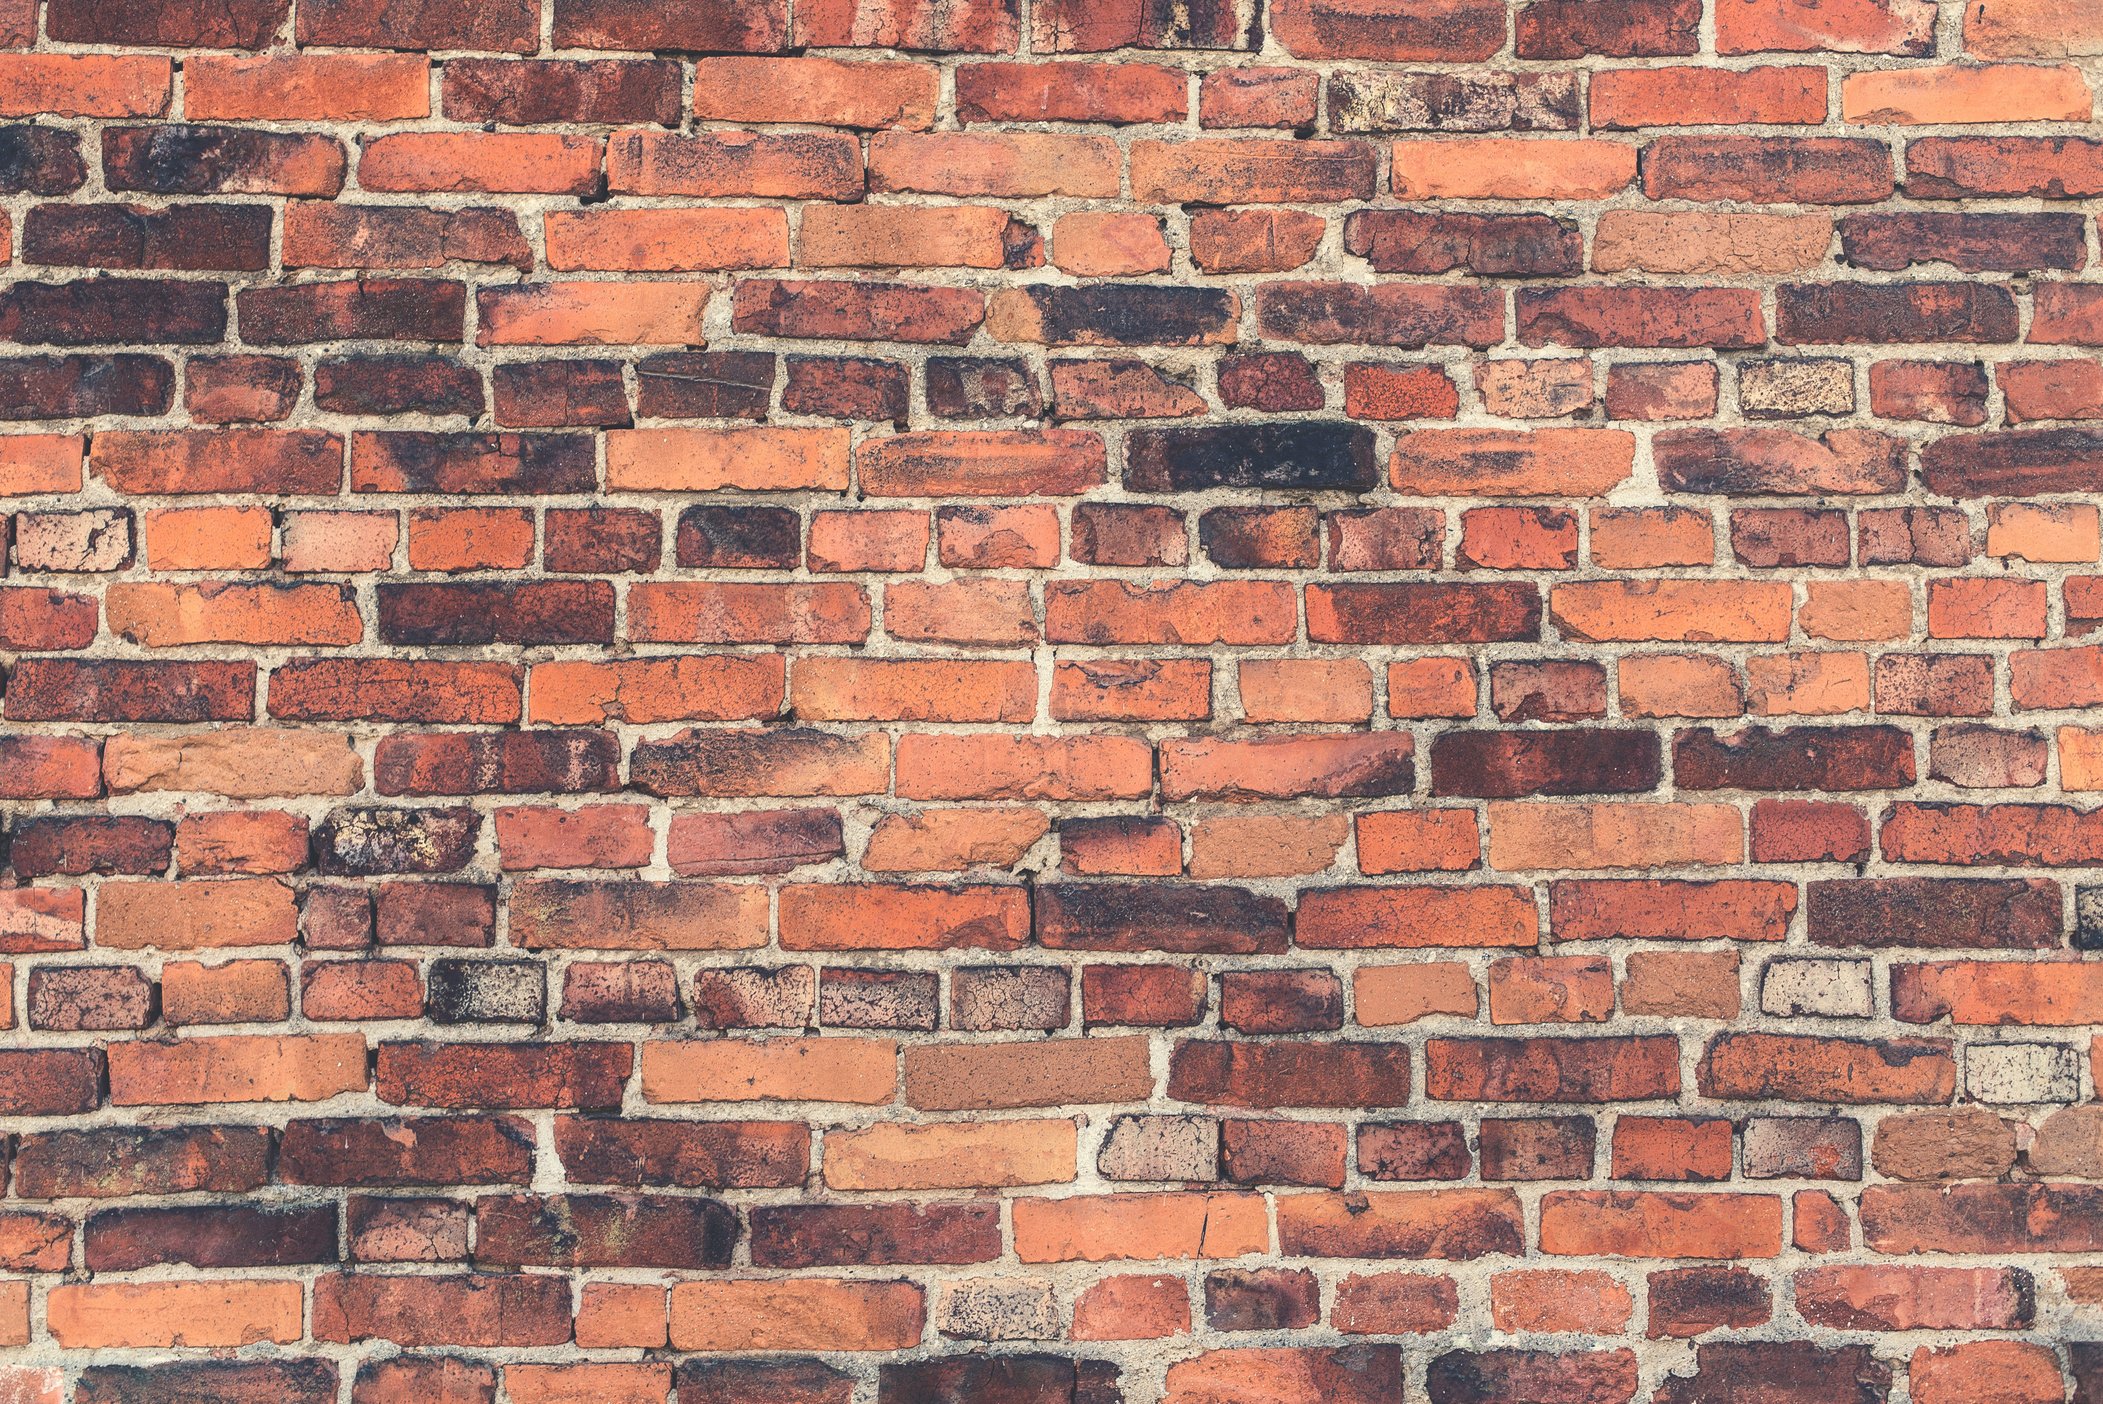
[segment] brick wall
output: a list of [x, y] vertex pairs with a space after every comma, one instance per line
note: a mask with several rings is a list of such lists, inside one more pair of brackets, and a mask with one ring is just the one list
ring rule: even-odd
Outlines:
[[2102, 281], [2090, 281], [2103, 150], [2090, 122], [2103, 19], [2081, 0], [1, 0], [0, 677], [0, 1401], [13, 1404], [1997, 1404], [2103, 1402], [2103, 889], [2103, 791]]

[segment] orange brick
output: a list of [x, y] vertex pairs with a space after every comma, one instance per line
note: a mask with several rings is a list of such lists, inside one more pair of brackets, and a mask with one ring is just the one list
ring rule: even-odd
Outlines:
[[895, 205], [813, 206], [804, 211], [797, 238], [795, 262], [800, 266], [882, 268], [922, 267], [1001, 268], [1006, 260], [1010, 215], [995, 206], [920, 207]]
[[1016, 886], [980, 885], [950, 887], [836, 883], [794, 885], [781, 890], [777, 902], [779, 938], [784, 950], [862, 950], [978, 948], [1000, 950], [1017, 948], [1027, 940], [1031, 928], [1027, 892]]
[[1156, 218], [1150, 215], [1102, 212], [1077, 212], [1062, 216], [1052, 229], [1052, 259], [1061, 270], [1078, 277], [1134, 276], [1169, 271], [1171, 254]]
[[[113, 737], [103, 752], [103, 772], [112, 793], [195, 792], [242, 799], [311, 794], [351, 794], [364, 784], [364, 764], [346, 736], [322, 731], [285, 731], [259, 727], [221, 727], [208, 733], [177, 736], [135, 734]], [[274, 911], [277, 899], [262, 888], [215, 886], [211, 900], [224, 899], [249, 915], [235, 921], [198, 921], [197, 930], [238, 929], [248, 920], [268, 923], [254, 914]], [[167, 891], [178, 910], [192, 900], [184, 888]], [[106, 887], [104, 900], [119, 887]]]
[[1620, 1000], [1625, 1013], [1680, 1017], [1722, 1019], [1735, 1017], [1740, 1010], [1739, 959], [1737, 952], [1638, 951], [1628, 955]]
[[2094, 563], [2103, 547], [2103, 526], [2099, 526], [2098, 508], [2088, 504], [2052, 504], [1998, 503], [1991, 506], [1986, 551], [1990, 556], [2015, 557], [2038, 563]]
[[220, 1282], [84, 1283], [53, 1286], [46, 1299], [47, 1325], [55, 1342], [68, 1349], [241, 1347], [259, 1342], [289, 1343], [302, 1335], [303, 1293], [300, 1283], [291, 1281], [244, 1280]]
[[546, 258], [550, 269], [675, 272], [784, 267], [789, 263], [789, 228], [785, 213], [774, 209], [667, 209], [613, 210], [601, 208], [577, 211], [551, 211], [546, 217]]
[[1244, 718], [1252, 722], [1321, 722], [1342, 723], [1368, 721], [1372, 712], [1372, 677], [1365, 662], [1354, 660], [1309, 659], [1248, 659], [1239, 664], [1238, 675]]
[[1744, 710], [1736, 674], [1728, 660], [1706, 656], [1665, 654], [1624, 656], [1619, 665], [1620, 698], [1624, 716], [1736, 716]]
[[846, 61], [814, 57], [785, 58], [727, 56], [701, 58], [694, 62], [694, 116], [704, 120], [771, 123], [791, 122], [866, 128], [925, 129], [933, 124], [939, 89], [939, 71], [931, 65], [918, 63]]
[[185, 115], [192, 120], [322, 121], [326, 122], [414, 120], [430, 116], [430, 62], [421, 55], [332, 54], [292, 54], [249, 57], [205, 54], [185, 59]]
[[212, 967], [193, 962], [169, 962], [163, 966], [161, 985], [163, 1018], [171, 1025], [224, 1024], [282, 1021], [289, 1016], [290, 1002], [285, 967], [276, 960], [236, 960]]
[[601, 282], [554, 282], [507, 285], [483, 290], [478, 295], [480, 327], [478, 342], [483, 345], [690, 345], [702, 341], [702, 323], [711, 290], [706, 284], [655, 281], [644, 284]]
[[1736, 807], [1722, 804], [1575, 803], [1493, 802], [1488, 807], [1490, 866], [1504, 870], [1636, 868], [1734, 864], [1743, 859], [1743, 821]]
[[910, 1348], [920, 1342], [925, 1315], [921, 1288], [911, 1282], [799, 1278], [778, 1280], [730, 1280], [676, 1283], [670, 1293], [670, 1341], [673, 1349], [683, 1351], [890, 1351]]
[[283, 535], [283, 563], [289, 573], [359, 573], [386, 569], [391, 561], [399, 533], [398, 517], [391, 513], [348, 511], [301, 511], [286, 514]]
[[1714, 522], [1707, 512], [1689, 508], [1670, 507], [1634, 509], [1598, 509], [1590, 515], [1590, 550], [1593, 564], [1608, 570], [1638, 570], [1670, 566], [1697, 566], [1710, 564], [1714, 558]]
[[896, 793], [903, 799], [1129, 799], [1152, 792], [1152, 748], [1135, 738], [1111, 736], [1034, 737], [984, 734], [904, 735], [898, 743]]
[[1182, 69], [1139, 63], [972, 63], [957, 69], [958, 119], [964, 122], [1098, 122], [1137, 123], [1180, 121], [1188, 114], [1187, 77]]
[[1039, 568], [1054, 565], [1059, 557], [1060, 527], [1057, 512], [1046, 503], [1011, 506], [955, 507], [939, 509], [936, 515], [937, 553], [942, 564], [957, 569]]
[[169, 883], [147, 882], [105, 883], [98, 894], [95, 934], [96, 944], [113, 949], [161, 948], [178, 950], [290, 944], [296, 932], [296, 896], [288, 885], [271, 877]]
[[1390, 715], [1403, 718], [1471, 717], [1476, 714], [1478, 686], [1472, 665], [1463, 658], [1425, 658], [1391, 663], [1387, 669], [1388, 707]]
[[1095, 198], [1116, 198], [1120, 184], [1118, 147], [1107, 137], [1029, 133], [919, 133], [885, 132], [872, 137], [869, 152], [869, 189], [874, 192], [912, 192], [971, 197], [1031, 197], [1060, 195]]
[[770, 717], [779, 713], [785, 693], [786, 664], [780, 656], [720, 655], [659, 657], [610, 662], [551, 662], [534, 665], [529, 675], [530, 718], [537, 723], [594, 724], [609, 720], [642, 724], [679, 720], [738, 720]]
[[1290, 141], [1255, 138], [1135, 141], [1130, 148], [1133, 197], [1150, 204], [1315, 203], [1369, 199], [1374, 193], [1377, 158], [1368, 144], [1350, 141]]
[[412, 510], [408, 525], [408, 556], [411, 569], [426, 571], [461, 571], [491, 569], [523, 569], [532, 557], [535, 540], [534, 516], [524, 509], [498, 508], [431, 509]]
[[516, 1404], [664, 1404], [671, 1391], [672, 1367], [666, 1362], [586, 1363], [546, 1365], [514, 1364], [504, 1366], [503, 1377], [508, 1397]]
[[14, 433], [0, 436], [0, 497], [69, 493], [81, 490], [86, 444], [84, 436], [67, 434]]
[[2056, 734], [2062, 788], [2072, 791], [2090, 791], [2103, 789], [2103, 732], [2063, 725]]
[[1627, 129], [1660, 126], [1782, 124], [1822, 124], [1827, 112], [1825, 70], [1807, 64], [1732, 71], [1695, 66], [1605, 70], [1591, 75], [1589, 95], [1593, 126], [1599, 129]]
[[359, 159], [359, 184], [372, 191], [531, 193], [581, 195], [590, 193], [598, 177], [602, 147], [600, 138], [547, 133], [421, 132], [386, 135], [366, 143]]
[[[1609, 211], [1601, 215], [1593, 245], [1592, 268], [1603, 273], [1638, 269], [1658, 273], [1736, 276], [1806, 270], [1822, 262], [1832, 242], [1833, 226], [1829, 216], [1693, 211], [1657, 212], [1635, 209]], [[1704, 412], [1647, 417], [1707, 417]]]
[[1749, 713], [1756, 715], [1835, 715], [1870, 708], [1870, 668], [1868, 655], [1856, 652], [1804, 652], [1750, 657], [1746, 663], [1746, 691]]
[[1411, 1023], [1429, 1016], [1447, 1015], [1471, 1019], [1478, 1013], [1478, 994], [1474, 978], [1467, 966], [1458, 962], [1435, 962], [1360, 967], [1353, 975], [1353, 1001], [1355, 1022], [1370, 1027]]
[[1776, 1256], [1781, 1247], [1781, 1204], [1778, 1197], [1760, 1194], [1635, 1191], [1556, 1191], [1543, 1198], [1540, 1248], [1548, 1254], [1642, 1258], [1756, 1258]]
[[1629, 143], [1599, 139], [1475, 137], [1397, 141], [1392, 147], [1392, 181], [1396, 197], [1406, 200], [1447, 199], [1523, 199], [1588, 200], [1608, 198], [1634, 182], [1637, 166], [1637, 148]]
[[[0, 1397], [8, 1400], [10, 1404], [61, 1404], [65, 1378], [62, 1372], [54, 1368], [32, 1367], [0, 1368]], [[27, 1283], [16, 1284], [22, 1293], [23, 1343], [27, 1342]]]
[[665, 1287], [643, 1284], [588, 1282], [582, 1288], [575, 1327], [577, 1345], [585, 1349], [635, 1347], [646, 1349], [660, 1348], [668, 1344], [668, 1301]]
[[241, 570], [267, 567], [271, 560], [273, 520], [270, 510], [259, 507], [158, 508], [145, 515], [145, 554], [147, 565], [156, 570]]
[[712, 131], [687, 134], [632, 130], [611, 137], [606, 154], [606, 176], [610, 190], [627, 194], [844, 200], [860, 198], [865, 186], [860, 144], [845, 133], [767, 133]]
[[925, 563], [930, 532], [926, 515], [916, 511], [823, 511], [814, 513], [810, 521], [807, 555], [811, 570], [827, 572], [907, 572], [919, 570]]
[[274, 810], [187, 813], [177, 824], [176, 853], [178, 867], [188, 876], [236, 873], [260, 874], [293, 872], [305, 866], [309, 857], [309, 825], [302, 815]]
[[877, 821], [860, 863], [869, 872], [953, 872], [976, 866], [1007, 868], [1019, 863], [1031, 847], [1049, 832], [1050, 821], [1042, 811], [1030, 808], [923, 809], [907, 814], [887, 814]]
[[1114, 821], [1095, 825], [1067, 824], [1060, 829], [1061, 864], [1063, 871], [1081, 875], [1159, 876], [1180, 874], [1183, 864], [1181, 828], [1173, 819]]
[[0, 116], [14, 117], [48, 115], [74, 117], [115, 118], [159, 117], [167, 114], [172, 88], [173, 66], [166, 57], [147, 55], [0, 54]]
[[831, 1037], [763, 1040], [723, 1040], [646, 1043], [641, 1066], [643, 1097], [654, 1103], [772, 1100], [874, 1104], [891, 1100], [897, 1082], [897, 1045], [885, 1039]]
[[1076, 1125], [1070, 1120], [1000, 1120], [975, 1122], [939, 1122], [919, 1125], [887, 1124], [833, 1132], [825, 1138], [823, 1174], [828, 1187], [845, 1190], [902, 1190], [988, 1188], [1064, 1183], [1076, 1177]]
[[1633, 435], [1622, 430], [1545, 428], [1528, 430], [1454, 429], [1420, 430], [1398, 436], [1389, 476], [1398, 493], [1428, 496], [1474, 496], [1601, 495], [1627, 479], [1636, 449]]
[[106, 594], [108, 620], [112, 631], [149, 648], [205, 643], [261, 645], [346, 645], [361, 641], [365, 626], [349, 589], [329, 584], [254, 585], [230, 582], [184, 585], [141, 581], [112, 584]]
[[1079, 1293], [1074, 1304], [1072, 1333], [1074, 1340], [1099, 1341], [1159, 1339], [1188, 1332], [1192, 1321], [1188, 1286], [1180, 1277], [1127, 1274], [1102, 1278]]
[[1899, 69], [1851, 73], [1842, 82], [1842, 116], [1847, 122], [1866, 124], [1985, 124], [2031, 122], [2087, 121], [2093, 112], [2090, 91], [2079, 70], [2071, 66], [1989, 64]]
[[1676, 579], [1558, 584], [1550, 592], [1550, 612], [1566, 638], [1603, 642], [1642, 641], [1701, 641], [1780, 642], [1788, 637], [1792, 607], [1792, 589], [1784, 583]]
[[1909, 1367], [1912, 1395], [1917, 1404], [1956, 1404], [1990, 1400], [2000, 1404], [2054, 1404], [2065, 1396], [2058, 1356], [2047, 1346], [2022, 1342], [1996, 1340], [1967, 1342], [1939, 1348], [1924, 1346], [1914, 1350]]
[[568, 810], [551, 807], [516, 806], [495, 810], [494, 819], [501, 864], [507, 869], [558, 868], [636, 868], [648, 865], [655, 845], [646, 806], [610, 804]]
[[1615, 1336], [1625, 1330], [1633, 1314], [1632, 1296], [1627, 1286], [1605, 1271], [1570, 1271], [1554, 1269], [1529, 1269], [1498, 1272], [1489, 1279], [1491, 1316], [1498, 1330], [1515, 1332], [1583, 1333]]
[[1198, 879], [1298, 876], [1322, 872], [1333, 864], [1350, 832], [1349, 820], [1343, 815], [1304, 817], [1281, 815], [1220, 816], [1196, 821], [1190, 828], [1191, 851], [1189, 874]]
[[1611, 967], [1605, 958], [1594, 956], [1506, 957], [1491, 962], [1488, 985], [1490, 1017], [1495, 1024], [1594, 1023], [1610, 1020], [1614, 1006], [1614, 981]]
[[1101, 1261], [1232, 1258], [1269, 1251], [1270, 1233], [1261, 1195], [1185, 1193], [1129, 1193], [1056, 1199], [1020, 1198], [1013, 1202], [1015, 1251], [1022, 1262]]
[[324, 1101], [341, 1094], [364, 1091], [367, 1085], [365, 1038], [356, 1034], [315, 1034], [311, 1035], [227, 1035], [190, 1038], [169, 1043], [135, 1042], [113, 1045], [109, 1051], [110, 1098], [112, 1105], [193, 1105], [230, 1102]]
[[1928, 584], [1928, 625], [1931, 638], [2043, 638], [2046, 632], [2047, 588], [2043, 582], [1998, 578], [1960, 577], [1933, 579]]
[[1464, 871], [1477, 865], [1482, 854], [1475, 811], [1463, 808], [1363, 812], [1355, 818], [1359, 869], [1370, 874], [1429, 871]]
[[1877, 641], [1907, 638], [1912, 632], [1912, 592], [1903, 580], [1814, 580], [1807, 583], [1807, 598], [1798, 616], [1802, 629], [1810, 637], [1838, 641]]
[[849, 469], [849, 436], [846, 430], [787, 428], [742, 428], [734, 429], [673, 429], [613, 431], [607, 435], [607, 475], [610, 488], [628, 491], [707, 491], [732, 488], [750, 491], [784, 491], [804, 488], [837, 491], [846, 489]]

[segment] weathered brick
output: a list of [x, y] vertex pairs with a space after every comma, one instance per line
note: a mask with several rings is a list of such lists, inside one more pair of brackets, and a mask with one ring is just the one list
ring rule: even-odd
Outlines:
[[1882, 1403], [1901, 1353], [1918, 1404], [2096, 1392], [2103, 1368], [2053, 1328], [2097, 1298], [2096, 1119], [2072, 1104], [2103, 1008], [2100, 821], [2103, 590], [2093, 492], [2103, 481], [2103, 315], [2077, 204], [2103, 192], [2086, 72], [2103, 30], [2082, 8], [1999, 0], [1940, 25], [1924, 0], [1160, 0], [301, 0], [0, 0], [0, 255], [24, 269], [0, 297], [0, 566], [0, 958], [0, 1189], [0, 1347], [0, 1399], [88, 1404], [703, 1401], [1264, 1404]]

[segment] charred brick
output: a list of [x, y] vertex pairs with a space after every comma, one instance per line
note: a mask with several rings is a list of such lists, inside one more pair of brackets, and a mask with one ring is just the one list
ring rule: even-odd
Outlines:
[[509, 1023], [539, 1024], [545, 1017], [545, 971], [538, 961], [447, 959], [433, 961], [426, 976], [426, 1013], [436, 1024]]
[[331, 413], [378, 416], [412, 414], [480, 416], [485, 406], [480, 372], [453, 358], [435, 355], [403, 354], [325, 358], [316, 364], [314, 375], [315, 406]]
[[79, 151], [79, 135], [75, 132], [47, 126], [13, 125], [0, 126], [0, 193], [54, 196], [77, 190], [86, 180], [86, 166]]
[[331, 811], [313, 831], [315, 863], [324, 874], [368, 876], [386, 874], [458, 872], [472, 863], [483, 819], [470, 808], [345, 808]]
[[1035, 894], [1038, 942], [1052, 949], [1107, 951], [1153, 950], [1249, 954], [1285, 950], [1289, 916], [1281, 900], [1228, 886], [1192, 886], [1062, 883], [1045, 885]]
[[155, 416], [166, 413], [172, 403], [175, 378], [173, 365], [162, 357], [138, 354], [0, 357], [0, 420], [71, 419], [104, 415]]
[[200, 1361], [145, 1366], [95, 1365], [82, 1370], [74, 1397], [78, 1404], [217, 1404], [334, 1404], [338, 1396], [337, 1365], [323, 1359], [246, 1362]]
[[378, 588], [379, 633], [386, 642], [419, 646], [450, 645], [611, 643], [613, 635], [614, 591], [609, 581], [542, 581], [511, 584], [468, 582], [416, 583], [382, 583]]
[[1377, 486], [1379, 475], [1372, 429], [1361, 425], [1299, 421], [1164, 429], [1139, 429], [1128, 434], [1126, 488], [1142, 492], [1178, 492], [1227, 487], [1365, 492]]
[[926, 364], [926, 398], [930, 413], [950, 420], [1039, 416], [1044, 411], [1043, 393], [1028, 363], [1018, 358], [931, 357]]
[[1916, 778], [1912, 738], [1905, 730], [1889, 726], [1825, 727], [1807, 726], [1776, 729], [1753, 726], [1727, 736], [1703, 727], [1674, 734], [1673, 765], [1676, 785], [1687, 790], [1846, 791], [1911, 787]]
[[798, 565], [801, 553], [801, 519], [794, 510], [786, 507], [706, 505], [686, 508], [678, 518], [675, 539], [675, 560], [683, 568], [791, 570]]
[[46, 205], [35, 206], [23, 221], [21, 256], [26, 263], [73, 267], [197, 271], [210, 270], [259, 271], [269, 268], [273, 216], [269, 206], [192, 204], [153, 209], [131, 205]]
[[84, 1263], [91, 1272], [122, 1272], [176, 1263], [202, 1268], [294, 1266], [338, 1261], [336, 1214], [333, 1204], [291, 1205], [233, 1205], [115, 1208], [90, 1215], [84, 1228]]
[[1662, 778], [1662, 749], [1655, 732], [1596, 729], [1592, 730], [1454, 731], [1443, 733], [1431, 745], [1432, 793], [1436, 795], [1499, 798], [1606, 793], [1641, 793], [1655, 788]]
[[762, 420], [768, 415], [776, 373], [776, 357], [769, 352], [672, 352], [647, 355], [636, 363], [637, 405], [640, 414], [660, 418]]
[[1346, 249], [1367, 260], [1375, 272], [1431, 275], [1459, 271], [1481, 276], [1554, 277], [1577, 275], [1583, 268], [1583, 240], [1575, 221], [1544, 215], [1490, 215], [1383, 210], [1354, 212], [1346, 222]]
[[150, 660], [96, 661], [81, 659], [39, 658], [22, 660], [9, 678], [5, 713], [10, 720], [48, 721], [59, 720], [158, 722], [246, 721], [253, 715], [256, 686], [256, 666], [247, 662], [185, 662]]
[[570, 359], [502, 364], [492, 370], [496, 422], [509, 427], [624, 427], [632, 422], [621, 363], [607, 360]]
[[226, 284], [206, 281], [168, 281], [113, 277], [66, 283], [16, 281], [0, 297], [0, 333], [20, 343], [36, 345], [85, 345], [115, 343], [211, 344], [223, 339], [227, 325]]
[[105, 128], [102, 139], [103, 170], [108, 189], [166, 195], [229, 193], [286, 193], [334, 196], [343, 185], [346, 157], [340, 144], [330, 137], [237, 127], [172, 124]]
[[786, 358], [786, 381], [783, 393], [783, 407], [788, 413], [847, 420], [905, 423], [910, 411], [910, 373], [902, 363], [869, 358], [818, 358], [792, 355]]
[[476, 1201], [476, 1263], [500, 1267], [545, 1266], [575, 1268], [607, 1267], [685, 1269], [720, 1269], [729, 1266], [737, 1237], [737, 1214], [719, 1201], [697, 1197], [569, 1194], [555, 1196], [519, 1195], [485, 1196]]
[[230, 0], [226, 3], [202, 6], [167, 0], [51, 0], [46, 9], [46, 29], [53, 40], [83, 44], [254, 49], [267, 47], [290, 11], [290, 0]]
[[1926, 947], [1983, 950], [2050, 949], [2062, 945], [2062, 898], [2059, 884], [2039, 879], [1904, 878], [1820, 880], [1807, 884], [1807, 935], [1817, 945], [1841, 947]]
[[456, 343], [463, 340], [465, 321], [465, 285], [457, 281], [436, 279], [361, 279], [242, 290], [237, 296], [242, 338], [251, 345], [279, 346], [350, 340], [422, 341]]

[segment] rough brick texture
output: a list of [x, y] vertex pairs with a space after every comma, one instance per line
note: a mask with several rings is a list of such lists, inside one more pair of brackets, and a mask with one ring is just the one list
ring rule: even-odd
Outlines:
[[2103, 10], [2082, 0], [0, 0], [0, 1335], [5, 1404], [2103, 1404], [2103, 310], [2093, 203], [2103, 195]]

